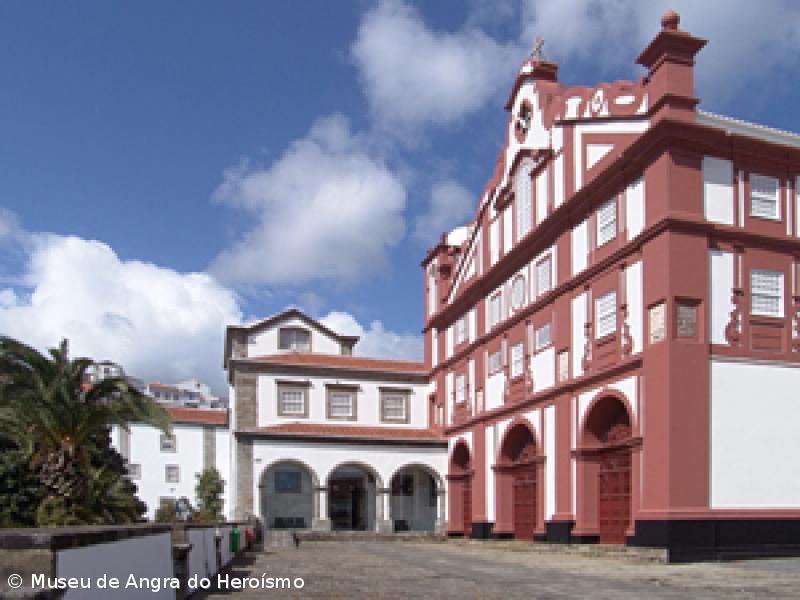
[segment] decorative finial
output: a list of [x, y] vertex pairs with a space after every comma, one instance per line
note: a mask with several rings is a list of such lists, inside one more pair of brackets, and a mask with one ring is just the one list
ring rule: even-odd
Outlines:
[[671, 9], [670, 9], [662, 16], [661, 21], [662, 28], [665, 30], [677, 31], [680, 20], [680, 17], [678, 13]]
[[543, 60], [542, 48], [544, 44], [544, 40], [541, 36], [537, 35], [535, 39], [535, 43], [533, 48], [529, 56], [530, 59], [537, 62]]

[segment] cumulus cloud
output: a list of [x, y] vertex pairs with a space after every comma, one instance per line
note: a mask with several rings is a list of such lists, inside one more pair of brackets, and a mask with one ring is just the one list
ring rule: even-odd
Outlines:
[[346, 312], [332, 311], [320, 320], [323, 324], [341, 335], [355, 335], [361, 337], [354, 349], [354, 353], [359, 356], [412, 360], [422, 360], [423, 354], [423, 340], [421, 336], [408, 333], [397, 333], [386, 330], [381, 321], [373, 320], [367, 329], [352, 315]]
[[413, 236], [418, 240], [429, 245], [435, 245], [441, 232], [447, 232], [470, 221], [474, 212], [474, 208], [477, 203], [470, 192], [456, 181], [450, 180], [444, 180], [436, 183], [432, 186], [428, 210], [416, 218]]
[[435, 31], [427, 27], [417, 10], [400, 0], [388, 0], [379, 3], [364, 15], [351, 50], [373, 116], [379, 128], [402, 131], [433, 123], [453, 123], [480, 109], [502, 89], [509, 87], [514, 68], [518, 67], [524, 57], [517, 43], [499, 43], [471, 21], [463, 28], [455, 32]]
[[252, 168], [246, 163], [228, 170], [214, 196], [217, 201], [242, 209], [253, 217], [254, 225], [231, 246], [217, 256], [209, 269], [220, 279], [230, 284], [298, 284], [322, 280], [355, 281], [383, 271], [388, 267], [387, 251], [400, 242], [405, 233], [404, 211], [406, 203], [405, 184], [379, 159], [369, 155], [366, 139], [351, 132], [349, 122], [344, 116], [337, 114], [316, 121], [307, 136], [292, 143], [283, 156], [267, 168]]
[[89, 356], [96, 359], [109, 359], [122, 364], [128, 373], [146, 380], [178, 381], [193, 376], [208, 382], [219, 392], [225, 393], [224, 374], [221, 366], [225, 325], [241, 322], [241, 313], [235, 294], [204, 273], [183, 273], [144, 262], [120, 259], [111, 247], [102, 242], [52, 234], [26, 234], [27, 262], [16, 289], [0, 288], [0, 331], [42, 349], [56, 345], [62, 337], [69, 339], [72, 356]]
[[522, 39], [530, 43], [538, 33], [546, 39], [545, 54], [550, 59], [585, 61], [588, 66], [608, 72], [631, 65], [633, 59], [660, 28], [659, 18], [668, 8], [673, 8], [681, 14], [681, 28], [710, 41], [698, 57], [697, 76], [699, 96], [717, 99], [740, 92], [743, 87], [762, 77], [773, 77], [776, 69], [791, 72], [797, 67], [800, 47], [800, 4], [786, 0], [765, 0], [758, 2], [732, 4], [726, 0], [660, 0], [656, 2], [643, 2], [631, 0], [528, 0], [522, 6]]

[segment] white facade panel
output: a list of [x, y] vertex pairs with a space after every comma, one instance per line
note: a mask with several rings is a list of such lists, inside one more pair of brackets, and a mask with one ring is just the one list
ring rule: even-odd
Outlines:
[[797, 476], [797, 458], [800, 454], [800, 437], [797, 433], [797, 425], [800, 421], [800, 405], [797, 400], [797, 391], [800, 387], [800, 371], [797, 367], [711, 360], [710, 369], [710, 432], [710, 508], [743, 509], [751, 508], [768, 509], [800, 508], [800, 480]]
[[570, 354], [572, 362], [572, 376], [577, 377], [583, 374], [581, 360], [584, 354], [585, 338], [586, 310], [587, 296], [586, 291], [572, 300], [571, 307], [571, 317], [572, 331], [571, 333], [572, 345]]
[[645, 188], [643, 179], [641, 177], [627, 186], [625, 209], [626, 211], [626, 223], [629, 240], [634, 238], [640, 234], [644, 228], [646, 211], [645, 206]]
[[538, 392], [547, 389], [555, 384], [555, 351], [552, 346], [536, 354], [531, 357], [531, 367], [532, 371], [534, 392]]
[[709, 250], [709, 275], [710, 279], [709, 320], [710, 325], [709, 336], [712, 344], [726, 344], [725, 329], [729, 321], [733, 306], [731, 300], [734, 283], [734, 254], [713, 250]]
[[587, 267], [588, 239], [588, 229], [587, 222], [584, 221], [573, 228], [571, 234], [571, 247], [572, 269], [572, 275], [576, 275]]
[[505, 374], [501, 371], [488, 377], [486, 381], [485, 402], [486, 410], [491, 410], [500, 407], [503, 403], [503, 395], [505, 384]]
[[564, 162], [563, 155], [559, 155], [554, 161], [554, 205], [557, 209], [564, 201]]
[[732, 161], [706, 156], [702, 162], [704, 207], [704, 215], [708, 221], [730, 225], [734, 224], [735, 207], [734, 203], [733, 170]]
[[548, 213], [548, 203], [549, 199], [548, 186], [548, 171], [545, 167], [536, 178], [536, 223], [539, 224], [545, 219]]
[[513, 243], [512, 215], [511, 204], [502, 211], [503, 233], [503, 253], [506, 254], [511, 250]]
[[486, 440], [485, 447], [486, 498], [487, 519], [491, 522], [495, 521], [496, 509], [496, 493], [495, 472], [493, 468], [497, 452], [495, 426], [490, 424], [485, 431]]
[[544, 409], [544, 434], [545, 446], [544, 450], [546, 458], [545, 465], [545, 520], [551, 520], [555, 512], [555, 499], [556, 477], [555, 467], [556, 451], [555, 405], [551, 405]]
[[642, 262], [640, 261], [627, 267], [625, 271], [626, 285], [626, 299], [628, 307], [628, 314], [627, 321], [632, 341], [632, 353], [635, 354], [643, 350], [644, 328], [643, 286], [642, 267]]
[[476, 308], [474, 307], [468, 311], [468, 321], [467, 325], [468, 331], [468, 340], [470, 344], [475, 341], [478, 335], [477, 328]]

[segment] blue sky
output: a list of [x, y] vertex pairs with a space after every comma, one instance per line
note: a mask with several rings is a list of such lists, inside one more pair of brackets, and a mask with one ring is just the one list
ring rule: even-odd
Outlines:
[[560, 63], [560, 80], [571, 85], [641, 76], [632, 61], [658, 29], [658, 18], [670, 4], [682, 13], [682, 27], [711, 41], [698, 60], [697, 86], [702, 108], [798, 132], [800, 12], [794, 2], [764, 1], [731, 10], [726, 2], [604, 2], [573, 0], [525, 2], [317, 2], [2, 2], [0, 14], [0, 330], [42, 347], [68, 335], [76, 352], [118, 360], [141, 377], [169, 381], [194, 375], [220, 386], [221, 336], [225, 324], [264, 316], [297, 304], [344, 332], [363, 335], [362, 353], [404, 357], [419, 356], [422, 314], [420, 261], [441, 230], [467, 221], [502, 143], [505, 95], [536, 34], [546, 37], [545, 56]]

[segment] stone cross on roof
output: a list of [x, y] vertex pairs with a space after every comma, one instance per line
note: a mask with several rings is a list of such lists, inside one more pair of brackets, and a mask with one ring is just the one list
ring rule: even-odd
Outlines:
[[543, 59], [542, 48], [544, 44], [544, 40], [541, 36], [537, 35], [535, 39], [535, 43], [533, 48], [529, 56], [534, 61], [540, 61]]

